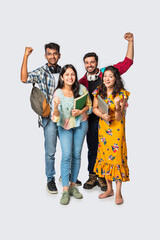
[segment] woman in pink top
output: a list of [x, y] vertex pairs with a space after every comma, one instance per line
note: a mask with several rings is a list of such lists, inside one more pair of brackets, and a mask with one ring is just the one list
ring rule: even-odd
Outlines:
[[[82, 110], [77, 109], [73, 109], [74, 105], [74, 99], [88, 92], [86, 88], [78, 83], [77, 73], [75, 68], [71, 65], [65, 65], [61, 70], [58, 85], [55, 91], [53, 99], [53, 108], [52, 121], [57, 122], [60, 141], [62, 151], [61, 170], [61, 174], [63, 189], [63, 193], [61, 198], [60, 203], [64, 205], [68, 204], [71, 196], [73, 196], [78, 199], [84, 198], [75, 186], [79, 171], [80, 168], [81, 154], [82, 147], [84, 140], [85, 135], [88, 129], [88, 122], [87, 120], [88, 116], [92, 111], [92, 104], [89, 95], [87, 97], [86, 104]], [[71, 182], [69, 188], [69, 175], [71, 171]]]

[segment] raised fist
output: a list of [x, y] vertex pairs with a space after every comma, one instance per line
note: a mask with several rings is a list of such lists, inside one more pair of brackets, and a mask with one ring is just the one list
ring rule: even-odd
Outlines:
[[54, 108], [57, 109], [59, 104], [60, 104], [60, 100], [59, 97], [55, 97], [53, 98], [54, 100]]
[[114, 100], [115, 106], [118, 107], [120, 106], [121, 98], [119, 97], [115, 97]]
[[33, 52], [33, 49], [30, 47], [26, 47], [25, 50], [25, 55], [28, 56]]
[[128, 34], [127, 32], [124, 36], [124, 39], [128, 41], [133, 41], [133, 33], [128, 32]]

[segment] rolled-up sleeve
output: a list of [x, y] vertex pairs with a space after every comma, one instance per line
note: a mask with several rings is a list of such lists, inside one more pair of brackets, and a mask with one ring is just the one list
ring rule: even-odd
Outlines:
[[[119, 70], [120, 75], [124, 74], [132, 65], [133, 64], [133, 60], [130, 59], [126, 57], [125, 58], [123, 61], [119, 62], [118, 63], [113, 65], [115, 67]], [[101, 69], [102, 74], [105, 70], [105, 67], [103, 68], [101, 68]]]
[[28, 72], [28, 75], [26, 83], [37, 83], [41, 73], [40, 68], [37, 69], [30, 72]]
[[133, 64], [133, 60], [130, 59], [126, 57], [125, 58], [123, 61], [116, 64], [114, 64], [114, 68], [115, 66], [119, 71], [120, 75], [124, 74], [132, 65]]

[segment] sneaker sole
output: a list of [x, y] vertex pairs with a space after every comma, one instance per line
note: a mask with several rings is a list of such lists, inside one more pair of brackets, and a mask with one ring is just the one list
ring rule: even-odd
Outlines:
[[83, 188], [89, 190], [93, 188], [97, 185], [97, 182], [96, 182], [92, 185], [85, 186], [85, 185], [84, 183]]
[[82, 184], [77, 183], [76, 182], [75, 186], [81, 186], [83, 184], [81, 183]]
[[47, 188], [49, 187], [46, 187], [47, 192], [51, 194], [57, 194], [59, 192], [57, 191], [51, 191]]
[[76, 199], [83, 199], [83, 195], [80, 197], [76, 197], [72, 194], [69, 193], [69, 196], [71, 196], [75, 198]]
[[64, 203], [60, 202], [61, 205], [68, 205], [70, 201], [70, 200], [66, 203]]

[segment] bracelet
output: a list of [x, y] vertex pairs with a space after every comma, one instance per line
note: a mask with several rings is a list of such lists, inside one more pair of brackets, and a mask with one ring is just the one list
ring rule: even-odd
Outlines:
[[116, 109], [116, 108], [115, 106], [115, 111], [118, 112], [121, 110], [121, 106], [120, 105], [118, 109]]

